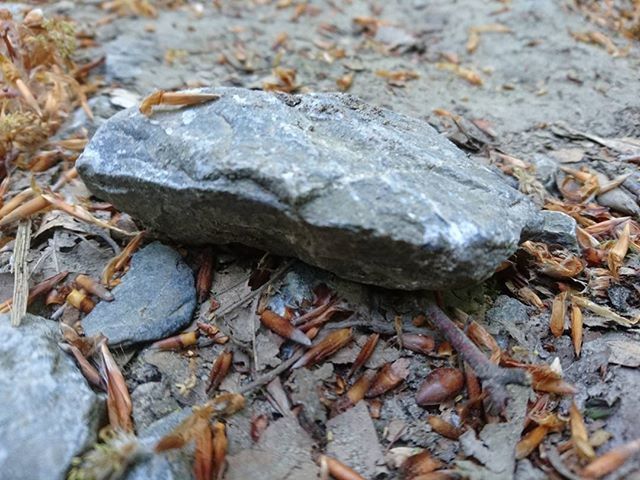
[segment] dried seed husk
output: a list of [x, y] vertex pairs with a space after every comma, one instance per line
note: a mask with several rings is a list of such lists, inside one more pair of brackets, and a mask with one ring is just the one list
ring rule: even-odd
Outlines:
[[417, 334], [402, 334], [402, 343], [403, 347], [414, 352], [429, 355], [434, 353], [436, 346], [435, 341], [433, 337], [427, 335]]
[[552, 310], [550, 320], [550, 329], [552, 334], [556, 337], [558, 337], [562, 335], [564, 331], [567, 305], [567, 292], [561, 292], [553, 299]]
[[139, 233], [132, 239], [129, 242], [118, 255], [112, 258], [105, 267], [102, 273], [101, 283], [109, 287], [114, 286], [113, 277], [117, 272], [122, 271], [128, 262], [131, 256], [139, 247], [144, 237], [145, 233], [144, 231]]
[[466, 332], [468, 336], [477, 346], [486, 348], [491, 352], [491, 361], [495, 363], [499, 363], [501, 354], [501, 350], [496, 340], [482, 325], [475, 321], [473, 321], [469, 324]]
[[189, 106], [198, 105], [207, 102], [216, 100], [220, 98], [219, 94], [191, 92], [186, 91], [182, 92], [168, 92], [161, 90], [157, 90], [143, 99], [140, 105], [139, 110], [142, 114], [148, 117], [153, 113], [153, 107], [162, 105], [181, 106]]
[[429, 416], [427, 421], [433, 430], [441, 435], [445, 437], [456, 441], [463, 432], [464, 431], [456, 427], [450, 423], [437, 416]]
[[462, 389], [464, 385], [464, 375], [460, 370], [448, 367], [444, 367], [433, 370], [429, 373], [425, 380], [419, 388], [416, 397], [417, 403], [422, 406], [437, 405], [454, 398]]
[[584, 420], [575, 402], [572, 402], [569, 412], [571, 431], [571, 439], [574, 446], [580, 457], [584, 459], [592, 459], [596, 456], [595, 452], [589, 442], [588, 434]]
[[320, 455], [319, 462], [322, 468], [326, 469], [336, 480], [366, 480], [354, 470], [334, 458], [324, 455]]
[[346, 377], [349, 378], [365, 364], [372, 355], [379, 340], [380, 336], [378, 333], [373, 333], [367, 340], [361, 349], [356, 359], [350, 369]]
[[410, 480], [422, 475], [426, 474], [443, 467], [445, 465], [438, 459], [433, 457], [429, 451], [425, 450], [409, 457], [405, 460], [400, 468], [400, 472], [403, 478]]
[[577, 305], [572, 305], [571, 310], [571, 333], [572, 341], [577, 358], [580, 356], [583, 337], [583, 318], [581, 310]]
[[66, 299], [67, 303], [80, 311], [84, 313], [89, 313], [95, 307], [95, 303], [89, 298], [84, 290], [72, 289], [68, 295]]
[[383, 394], [395, 388], [403, 382], [409, 376], [409, 360], [405, 358], [400, 358], [394, 362], [385, 364], [376, 375], [372, 381], [370, 386], [366, 394], [366, 398], [372, 398]]
[[78, 287], [81, 288], [105, 301], [113, 301], [114, 299], [113, 294], [102, 285], [92, 278], [83, 274], [81, 274], [76, 277], [75, 282]]
[[623, 445], [614, 448], [606, 453], [595, 459], [581, 471], [583, 477], [591, 479], [595, 479], [600, 478], [614, 471], [627, 461], [633, 455], [640, 451], [640, 439], [636, 439]]
[[299, 329], [293, 326], [288, 320], [281, 316], [270, 310], [264, 310], [260, 316], [261, 323], [267, 328], [284, 338], [291, 340], [306, 346], [311, 346], [311, 340]]
[[154, 348], [165, 351], [185, 348], [196, 344], [199, 335], [197, 331], [192, 331], [190, 332], [186, 332], [157, 341], [150, 345], [150, 348]]
[[294, 369], [314, 364], [330, 356], [348, 344], [353, 339], [353, 328], [345, 328], [333, 331], [308, 350], [291, 368]]
[[609, 251], [607, 260], [609, 268], [613, 276], [617, 277], [619, 269], [622, 265], [629, 248], [630, 238], [630, 222], [626, 222], [624, 228], [614, 246]]
[[584, 265], [580, 258], [567, 250], [555, 250], [552, 254], [546, 244], [537, 242], [525, 241], [520, 247], [534, 257], [536, 268], [546, 275], [558, 279], [573, 278], [580, 274], [584, 269]]
[[516, 446], [516, 459], [520, 460], [529, 456], [543, 441], [550, 429], [546, 426], [542, 425], [538, 425], [529, 432], [520, 440]]
[[71, 344], [61, 344], [62, 348], [72, 353], [83, 375], [90, 384], [106, 392], [106, 388], [101, 376], [97, 369], [93, 366], [76, 346]]
[[218, 387], [228, 373], [233, 359], [233, 352], [229, 351], [223, 351], [216, 359], [213, 364], [209, 377], [209, 382], [207, 388], [208, 392], [218, 388]]

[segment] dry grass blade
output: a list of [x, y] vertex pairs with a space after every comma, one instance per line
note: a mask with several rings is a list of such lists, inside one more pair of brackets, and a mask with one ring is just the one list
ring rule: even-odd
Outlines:
[[[0, 220], [0, 228], [11, 224], [16, 221], [29, 218], [47, 208], [51, 204], [41, 195], [38, 196], [15, 208]], [[9, 207], [9, 203], [5, 206]]]
[[470, 27], [469, 31], [469, 35], [468, 40], [466, 45], [466, 49], [468, 53], [472, 53], [476, 50], [479, 45], [480, 41], [480, 34], [485, 33], [493, 32], [494, 33], [507, 33], [511, 32], [511, 29], [505, 25], [497, 23], [491, 23], [493, 24], [488, 24]]
[[211, 101], [218, 100], [221, 95], [201, 92], [168, 92], [159, 90], [144, 98], [140, 105], [139, 109], [142, 114], [148, 117], [153, 113], [153, 107], [162, 105], [177, 106], [190, 106], [197, 105]]
[[622, 265], [629, 248], [630, 240], [630, 233], [631, 223], [627, 221], [624, 227], [614, 246], [609, 250], [608, 257], [608, 266], [614, 278], [618, 276], [618, 271]]
[[120, 369], [113, 358], [109, 350], [105, 341], [100, 344], [100, 353], [102, 361], [102, 370], [103, 379], [107, 386], [107, 407], [109, 420], [111, 427], [115, 430], [120, 430], [129, 432], [133, 432], [132, 411], [132, 404], [126, 383]]
[[595, 458], [595, 452], [589, 442], [588, 434], [584, 420], [575, 402], [572, 402], [569, 413], [570, 417], [571, 434], [571, 438], [573, 445], [580, 457], [587, 459], [591, 459]]
[[599, 316], [611, 321], [621, 326], [628, 327], [635, 325], [638, 321], [638, 318], [631, 320], [621, 316], [604, 306], [595, 303], [583, 297], [574, 296], [572, 299], [574, 303], [580, 307], [584, 308]]
[[379, 333], [374, 333], [368, 338], [366, 342], [361, 349], [356, 359], [350, 369], [346, 377], [349, 378], [357, 371], [364, 366], [373, 353], [378, 342], [380, 337]]
[[562, 292], [553, 299], [552, 310], [550, 320], [550, 328], [551, 332], [555, 337], [559, 337], [563, 334], [565, 326], [565, 320], [567, 308], [567, 292]]
[[29, 293], [29, 284], [28, 254], [30, 249], [31, 235], [31, 220], [26, 220], [19, 223], [15, 241], [14, 254], [14, 280], [13, 303], [11, 313], [11, 322], [12, 326], [16, 327], [20, 325], [22, 319], [26, 313], [27, 309]]
[[136, 234], [134, 233], [125, 231], [107, 222], [98, 219], [81, 206], [77, 205], [72, 205], [66, 202], [56, 194], [42, 194], [42, 197], [55, 208], [64, 212], [82, 221], [93, 224], [99, 227], [112, 230], [126, 236], [131, 236]]
[[637, 454], [640, 450], [640, 439], [636, 439], [628, 443], [615, 448], [595, 459], [586, 467], [581, 472], [583, 477], [591, 479], [598, 479], [614, 471], [627, 461], [633, 455]]

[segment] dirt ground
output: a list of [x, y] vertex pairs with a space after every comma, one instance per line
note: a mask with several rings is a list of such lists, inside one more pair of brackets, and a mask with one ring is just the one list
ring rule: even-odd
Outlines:
[[[565, 0], [389, 0], [384, 2], [323, 0], [300, 2], [258, 0], [207, 2], [157, 8], [157, 17], [104, 11], [100, 1], [66, 1], [45, 5], [45, 12], [70, 16], [82, 32], [91, 33], [95, 47], [79, 50], [80, 61], [106, 56], [106, 63], [94, 73], [103, 79], [103, 85], [89, 101], [97, 120], [91, 124], [80, 110], [62, 130], [61, 137], [84, 125], [91, 131], [120, 108], [132, 106], [154, 90], [213, 85], [226, 85], [305, 92], [345, 90], [371, 103], [428, 121], [480, 162], [492, 162], [506, 173], [508, 180], [542, 205], [548, 193], [556, 197], [563, 168], [587, 167], [606, 176], [605, 182], [626, 173], [619, 195], [599, 196], [600, 202], [618, 217], [625, 214], [638, 221], [640, 134], [640, 45], [573, 3]], [[524, 413], [528, 393], [513, 390], [514, 407], [506, 422], [477, 424], [458, 439], [446, 439], [427, 423], [428, 416], [439, 416], [456, 425], [462, 419], [452, 403], [424, 409], [415, 404], [415, 391], [432, 368], [459, 365], [449, 357], [433, 358], [411, 353], [407, 357], [393, 340], [395, 317], [411, 333], [425, 298], [357, 286], [296, 263], [269, 290], [273, 310], [314, 298], [313, 287], [322, 281], [377, 326], [372, 329], [357, 323], [356, 342], [313, 370], [300, 369], [281, 377], [281, 386], [252, 396], [244, 412], [228, 418], [229, 467], [226, 478], [246, 478], [250, 472], [263, 471], [256, 478], [308, 478], [317, 471], [314, 464], [300, 463], [299, 456], [320, 450], [349, 464], [367, 478], [402, 478], [393, 463], [405, 447], [426, 449], [446, 465], [450, 475], [487, 478], [514, 478], [580, 478], [580, 465], [586, 464], [571, 451], [571, 429], [549, 431], [541, 448], [517, 463], [506, 450], [532, 430]], [[638, 438], [640, 383], [637, 327], [623, 328], [606, 323], [601, 316], [584, 310], [586, 326], [581, 357], [576, 356], [570, 335], [552, 337], [548, 328], [557, 284], [530, 276], [528, 280], [542, 306], [497, 277], [474, 289], [446, 294], [447, 303], [473, 315], [497, 338], [501, 348], [527, 349], [536, 363], [552, 364], [557, 357], [566, 381], [576, 386], [575, 402], [587, 420], [587, 430], [599, 454]], [[208, 399], [205, 379], [223, 346], [177, 353], [142, 350], [118, 353], [134, 402], [134, 420], [140, 431], [177, 409], [199, 404]], [[225, 251], [219, 255], [212, 297], [199, 308], [198, 319], [205, 319], [213, 297], [223, 309], [242, 301], [235, 311], [217, 317], [221, 328], [233, 337], [235, 370], [220, 388], [235, 391], [247, 377], [281, 366], [280, 341], [263, 331], [256, 339], [253, 299], [245, 281], [255, 271], [256, 257]], [[383, 338], [367, 365], [371, 370], [408, 357], [410, 375], [397, 391], [369, 402], [331, 419], [326, 405], [338, 394], [345, 373], [371, 332], [383, 332]], [[625, 276], [594, 296], [624, 317], [637, 319], [640, 311], [640, 256], [633, 246], [625, 262]], [[106, 256], [103, 248], [77, 258], [89, 265], [75, 270], [98, 274]], [[640, 457], [612, 472], [608, 478], [640, 478]], [[546, 406], [565, 420], [569, 415], [570, 397], [552, 397]], [[257, 445], [249, 434], [260, 413], [271, 423]], [[572, 287], [591, 292], [593, 277], [582, 276]], [[254, 366], [245, 345], [258, 341], [259, 364]], [[300, 422], [291, 420], [290, 405], [304, 405]], [[620, 148], [621, 137], [636, 138]], [[327, 446], [327, 430], [337, 439]]]

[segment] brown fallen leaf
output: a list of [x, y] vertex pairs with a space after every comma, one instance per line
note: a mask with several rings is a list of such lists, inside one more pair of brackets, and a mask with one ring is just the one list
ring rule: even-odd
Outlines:
[[577, 357], [580, 357], [583, 335], [583, 318], [581, 310], [579, 306], [573, 304], [571, 308], [571, 335], [575, 353]]
[[447, 367], [442, 367], [431, 371], [418, 389], [416, 396], [417, 405], [423, 406], [438, 405], [446, 401], [453, 399], [464, 387], [464, 374], [458, 369]]
[[516, 459], [520, 460], [529, 456], [542, 442], [550, 430], [547, 426], [539, 425], [530, 431], [520, 440], [516, 446]]
[[316, 363], [328, 357], [348, 344], [353, 338], [353, 329], [349, 328], [344, 328], [332, 332], [315, 345], [310, 348], [300, 359], [293, 364], [292, 369], [295, 369]]
[[381, 334], [373, 333], [367, 340], [361, 349], [356, 359], [347, 374], [347, 378], [349, 378], [362, 367], [364, 366], [373, 353], [378, 342]]
[[207, 389], [207, 392], [217, 389], [228, 373], [232, 363], [233, 357], [233, 351], [223, 351], [216, 359], [213, 364], [209, 377]]
[[596, 456], [595, 452], [589, 442], [588, 434], [584, 420], [575, 402], [573, 401], [569, 411], [571, 431], [571, 440], [576, 451], [582, 459], [592, 459]]
[[632, 456], [640, 452], [640, 438], [620, 446], [616, 447], [595, 459], [581, 471], [583, 477], [591, 479], [598, 479], [614, 471], [621, 466]]

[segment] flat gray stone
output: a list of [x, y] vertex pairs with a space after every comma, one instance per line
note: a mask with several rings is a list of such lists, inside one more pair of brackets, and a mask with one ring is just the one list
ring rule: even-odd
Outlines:
[[516, 249], [522, 229], [535, 218], [535, 208], [524, 196], [506, 184], [497, 172], [473, 161], [423, 121], [369, 105], [352, 96], [341, 94], [284, 95], [234, 88], [215, 88], [222, 98], [195, 107], [158, 111], [147, 119], [134, 108], [119, 113], [102, 125], [76, 164], [89, 190], [173, 240], [193, 244], [237, 242], [298, 258], [351, 280], [397, 289], [444, 289], [482, 281]]
[[196, 303], [196, 296], [193, 272], [175, 250], [158, 242], [154, 242], [133, 255], [130, 269], [124, 276], [121, 283], [113, 289], [114, 302], [100, 302], [82, 321], [86, 335], [104, 334], [108, 338], [111, 345], [125, 345], [156, 340], [167, 337], [186, 327], [190, 322]]
[[565, 247], [574, 252], [579, 252], [579, 247], [576, 235], [576, 231], [577, 223], [572, 217], [562, 212], [542, 210], [540, 213], [541, 222], [535, 231], [528, 236], [529, 240], [551, 244], [558, 244]]
[[80, 454], [96, 440], [98, 426], [104, 411], [104, 401], [92, 391], [72, 359], [59, 348], [58, 343], [61, 339], [57, 323], [40, 317], [27, 315], [18, 328], [11, 327], [9, 315], [1, 315], [0, 320], [0, 462], [0, 477], [9, 480], [39, 480], [64, 479], [73, 457]]

